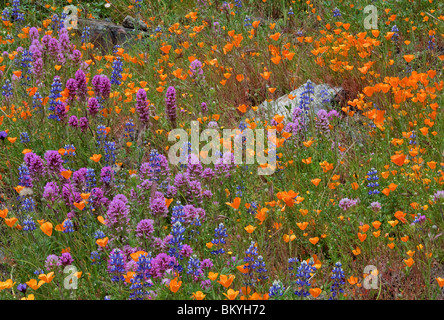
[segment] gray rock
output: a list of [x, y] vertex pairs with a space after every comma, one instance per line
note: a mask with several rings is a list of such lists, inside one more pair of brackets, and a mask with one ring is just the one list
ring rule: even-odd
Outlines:
[[[250, 114], [255, 117], [260, 118], [271, 119], [274, 115], [278, 114], [287, 116], [291, 118], [292, 111], [295, 107], [299, 107], [301, 97], [307, 86], [311, 83], [313, 92], [309, 97], [314, 100], [310, 104], [310, 109], [315, 114], [321, 109], [331, 109], [332, 105], [332, 101], [336, 94], [343, 89], [340, 87], [331, 87], [327, 84], [321, 84], [317, 85], [309, 80], [305, 84], [285, 95], [273, 101], [269, 102], [265, 101], [259, 105], [257, 112]], [[290, 99], [289, 97], [290, 94], [296, 98]]]
[[84, 27], [86, 26], [90, 28], [90, 42], [94, 44], [95, 48], [100, 48], [103, 54], [109, 53], [115, 45], [118, 45], [125, 48], [134, 45], [140, 33], [144, 37], [149, 37], [148, 33], [121, 26], [108, 21], [92, 19], [79, 19], [78, 22], [79, 27], [76, 32], [81, 33]]
[[126, 16], [123, 21], [122, 24], [123, 27], [131, 29], [135, 29], [145, 31], [145, 32], [148, 31], [148, 28], [145, 23], [141, 20], [137, 20], [134, 18], [130, 16]]

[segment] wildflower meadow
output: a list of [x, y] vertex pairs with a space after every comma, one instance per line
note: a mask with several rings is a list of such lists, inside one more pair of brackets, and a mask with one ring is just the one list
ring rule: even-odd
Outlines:
[[444, 300], [444, 93], [444, 2], [437, 0], [362, 1], [284, 0], [11, 0], [0, 7], [0, 300]]

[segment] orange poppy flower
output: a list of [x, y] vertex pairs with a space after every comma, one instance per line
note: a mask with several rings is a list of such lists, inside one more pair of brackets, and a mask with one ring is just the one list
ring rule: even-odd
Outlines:
[[12, 217], [14, 218], [5, 218], [4, 220], [7, 225], [12, 228], [18, 220], [16, 217]]
[[101, 154], [92, 154], [94, 155], [90, 157], [90, 159], [97, 163], [98, 162], [99, 162], [102, 156]]
[[54, 272], [51, 272], [47, 274], [40, 274], [38, 278], [46, 283], [50, 283], [55, 277], [55, 276]]
[[40, 280], [37, 284], [37, 280], [36, 279], [32, 279], [25, 283], [31, 288], [31, 289], [36, 290], [42, 285], [46, 282], [42, 280]]
[[208, 277], [210, 280], [215, 281], [217, 279], [218, 275], [218, 273], [209, 272]]
[[226, 202], [226, 204], [230, 206], [236, 210], [238, 209], [241, 201], [241, 198], [240, 197], [236, 197], [233, 201], [232, 203]]
[[170, 281], [169, 286], [169, 290], [170, 288], [171, 292], [176, 293], [179, 289], [181, 287], [182, 281], [178, 281], [178, 279], [177, 277], [175, 278], [174, 279]]
[[407, 62], [411, 62], [415, 57], [415, 56], [411, 54], [409, 55], [404, 55], [403, 57], [406, 61]]
[[404, 164], [406, 157], [406, 155], [402, 154], [399, 154], [391, 156], [391, 161], [399, 166], [402, 166]]
[[311, 289], [309, 291], [311, 295], [315, 298], [316, 298], [321, 294], [322, 290], [323, 289], [317, 288], [309, 288]]
[[108, 243], [109, 239], [110, 238], [106, 237], [102, 239], [97, 239], [96, 242], [99, 246], [103, 248], [106, 247], [107, 243]]
[[274, 40], [275, 41], [277, 41], [279, 38], [281, 34], [279, 33], [280, 32], [276, 33], [272, 35], [270, 35], [270, 38]]
[[228, 288], [232, 283], [235, 278], [235, 276], [231, 274], [229, 276], [220, 274], [220, 280], [218, 281], [216, 281], [226, 288]]
[[414, 263], [414, 261], [412, 257], [410, 257], [410, 258], [406, 260], [405, 258], [404, 260], [405, 264], [409, 267], [411, 267]]
[[238, 271], [239, 270], [241, 273], [245, 274], [249, 272], [248, 264], [247, 263], [236, 267]]
[[366, 237], [367, 239], [367, 234], [364, 234], [358, 233], [358, 237], [361, 242], [365, 241]]
[[229, 300], [233, 300], [238, 296], [239, 292], [240, 291], [236, 291], [232, 289], [230, 289], [226, 292], [228, 293], [223, 293], [223, 295], [225, 295]]
[[53, 227], [52, 223], [50, 222], [47, 222], [43, 223], [40, 227], [40, 228], [47, 236], [51, 236], [52, 235]]
[[73, 203], [75, 207], [81, 211], [85, 208], [85, 204], [84, 201], [82, 201], [79, 203], [75, 202]]
[[60, 173], [64, 178], [68, 180], [71, 176], [72, 172], [71, 170], [65, 170], [61, 172]]
[[202, 291], [198, 291], [194, 293], [192, 293], [192, 298], [194, 298], [196, 300], [203, 300], [206, 296]]
[[314, 238], [309, 238], [309, 242], [313, 244], [314, 245], [316, 245], [318, 243], [319, 239], [319, 237], [312, 237]]
[[374, 221], [372, 224], [375, 229], [379, 229], [379, 228], [381, 224], [381, 222], [379, 221]]
[[4, 208], [6, 209], [0, 210], [0, 216], [1, 218], [5, 219], [8, 213], [9, 212], [7, 208]]
[[444, 279], [439, 277], [437, 278], [436, 279], [438, 284], [441, 289], [444, 285]]

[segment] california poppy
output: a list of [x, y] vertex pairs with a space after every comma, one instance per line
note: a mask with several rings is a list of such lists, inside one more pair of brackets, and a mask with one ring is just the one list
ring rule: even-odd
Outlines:
[[232, 203], [226, 202], [226, 204], [230, 206], [236, 210], [238, 209], [241, 201], [241, 198], [240, 197], [236, 197], [233, 201]]
[[110, 238], [106, 237], [102, 239], [97, 239], [96, 242], [99, 246], [104, 248], [104, 246], [105, 248], [107, 244], [109, 240], [109, 239]]
[[169, 284], [169, 289], [172, 291], [170, 292], [176, 293], [179, 289], [181, 287], [182, 281], [178, 281], [178, 280], [177, 276], [176, 278], [172, 279]]
[[47, 236], [51, 236], [52, 235], [53, 227], [52, 223], [50, 222], [47, 222], [43, 223], [40, 227], [40, 228]]
[[231, 284], [235, 278], [235, 276], [231, 274], [229, 276], [220, 274], [220, 280], [218, 281], [216, 281], [226, 288], [228, 288]]
[[230, 289], [226, 292], [228, 293], [223, 293], [223, 295], [225, 295], [229, 300], [233, 300], [238, 296], [239, 292], [240, 291], [236, 291], [232, 289]]
[[94, 155], [89, 158], [95, 162], [99, 162], [102, 156], [101, 154], [92, 154]]
[[192, 293], [192, 298], [194, 298], [196, 300], [203, 300], [206, 296], [202, 291], [198, 291], [194, 293]]
[[311, 295], [315, 298], [316, 298], [321, 294], [322, 290], [323, 289], [317, 288], [310, 288], [309, 291]]
[[251, 225], [248, 225], [248, 226], [244, 228], [250, 235], [251, 233], [257, 228]]

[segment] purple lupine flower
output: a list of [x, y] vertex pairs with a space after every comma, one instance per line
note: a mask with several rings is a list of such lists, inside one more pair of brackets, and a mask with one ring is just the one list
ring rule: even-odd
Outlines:
[[177, 110], [176, 101], [176, 91], [174, 87], [170, 86], [167, 90], [165, 100], [165, 109], [167, 116], [171, 123], [173, 127], [176, 127]]
[[45, 153], [44, 157], [46, 161], [46, 169], [49, 175], [50, 174], [54, 174], [58, 175], [62, 169], [63, 160], [58, 152], [58, 151], [53, 150], [49, 150]]
[[18, 291], [23, 293], [24, 294], [26, 293], [27, 287], [26, 283], [21, 284], [23, 283], [19, 284], [17, 287], [17, 289]]
[[140, 167], [139, 174], [141, 179], [143, 180], [147, 179], [159, 181], [161, 177], [166, 178], [164, 177], [169, 177], [170, 173], [169, 171], [168, 160], [164, 155], [160, 154], [155, 150], [151, 150], [149, 157], [149, 162], [144, 162]]
[[140, 121], [142, 124], [146, 124], [149, 122], [150, 110], [146, 100], [147, 100], [146, 91], [143, 89], [139, 89], [136, 95], [136, 111], [138, 112]]
[[28, 167], [27, 168], [26, 164], [23, 164], [18, 168], [19, 172], [19, 185], [25, 187], [32, 188], [33, 186], [32, 182], [32, 178], [30, 177], [30, 173]]
[[112, 275], [113, 275], [112, 281], [115, 282], [123, 281], [124, 279], [122, 274], [124, 273], [126, 268], [127, 260], [122, 250], [116, 248], [111, 251], [108, 261], [107, 271]]

